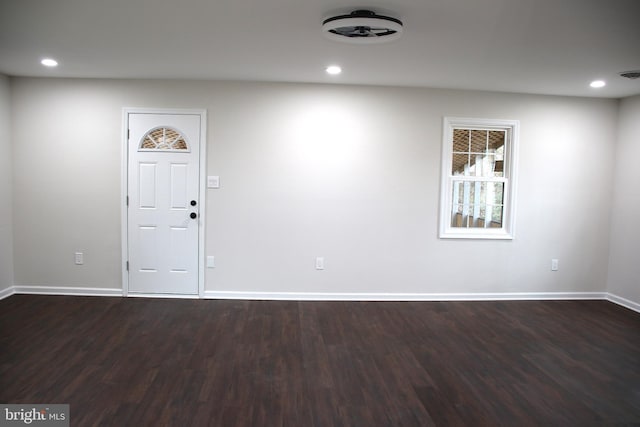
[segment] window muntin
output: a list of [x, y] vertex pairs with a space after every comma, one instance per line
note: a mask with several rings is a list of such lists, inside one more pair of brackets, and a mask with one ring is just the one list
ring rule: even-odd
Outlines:
[[514, 220], [515, 160], [518, 125], [516, 121], [454, 118], [445, 118], [444, 125], [442, 173], [440, 238], [480, 238], [509, 239], [513, 238]]

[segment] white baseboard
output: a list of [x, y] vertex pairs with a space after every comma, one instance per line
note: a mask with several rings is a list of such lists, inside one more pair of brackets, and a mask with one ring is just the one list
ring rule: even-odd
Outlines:
[[[311, 292], [307, 293], [293, 292], [220, 291], [205, 291], [203, 299], [250, 300], [282, 300], [305, 301], [465, 301], [554, 300], [606, 300], [640, 313], [640, 303], [635, 302], [607, 292], [557, 292], [525, 293], [333, 293]], [[15, 294], [96, 296], [123, 296], [123, 290], [119, 288], [100, 288], [57, 286], [13, 286], [0, 291], [0, 300]], [[198, 295], [148, 294], [137, 294], [129, 292], [128, 297], [198, 299]]]
[[123, 296], [123, 290], [118, 288], [100, 288], [78, 287], [52, 286], [13, 286], [13, 294], [28, 294], [51, 295], [66, 295], [89, 296]]
[[0, 300], [1, 300], [10, 296], [14, 294], [14, 289], [11, 285], [10, 287], [4, 289], [0, 291]]
[[607, 294], [603, 292], [557, 292], [535, 293], [308, 293], [286, 292], [256, 292], [248, 291], [244, 292], [226, 291], [205, 291], [204, 299], [233, 299], [256, 300], [290, 300], [313, 301], [483, 301], [506, 300], [561, 300], [606, 299]]
[[608, 293], [606, 299], [616, 304], [620, 305], [636, 312], [640, 313], [640, 303], [637, 303], [616, 295], [614, 294]]
[[144, 298], [159, 298], [182, 299], [199, 299], [199, 295], [185, 294], [158, 294], [140, 293], [136, 293], [128, 292], [127, 297]]

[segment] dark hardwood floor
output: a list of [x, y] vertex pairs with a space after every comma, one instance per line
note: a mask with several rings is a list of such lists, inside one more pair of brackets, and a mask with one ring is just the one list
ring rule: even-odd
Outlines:
[[72, 426], [357, 426], [585, 426], [640, 425], [640, 315], [605, 301], [466, 302], [267, 302], [14, 295], [0, 302], [0, 403], [69, 403]]

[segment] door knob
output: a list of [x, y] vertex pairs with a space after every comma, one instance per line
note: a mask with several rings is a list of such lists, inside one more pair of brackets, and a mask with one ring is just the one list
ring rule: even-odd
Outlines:
[[195, 212], [191, 212], [193, 213], [190, 213], [190, 218], [193, 219], [197, 218], [197, 214]]
[[196, 200], [192, 200], [190, 203], [191, 206], [196, 206], [197, 204]]

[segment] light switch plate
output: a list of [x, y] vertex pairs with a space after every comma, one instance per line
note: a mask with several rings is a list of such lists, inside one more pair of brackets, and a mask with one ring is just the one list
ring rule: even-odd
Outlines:
[[207, 179], [207, 188], [218, 188], [220, 187], [220, 183], [219, 176], [208, 176]]
[[207, 256], [206, 261], [207, 268], [215, 268], [215, 257], [213, 256]]

